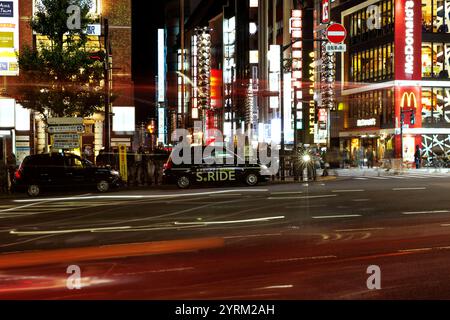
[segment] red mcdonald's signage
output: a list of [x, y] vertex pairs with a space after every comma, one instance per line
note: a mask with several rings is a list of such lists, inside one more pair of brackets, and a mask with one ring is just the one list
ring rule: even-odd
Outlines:
[[[395, 127], [399, 129], [402, 123], [401, 118], [402, 110], [405, 115], [403, 123], [404, 128], [422, 128], [422, 119], [421, 88], [420, 86], [412, 87], [398, 86], [395, 90]], [[400, 135], [396, 135], [396, 154], [399, 158], [401, 153], [399, 148], [401, 144], [400, 139]], [[420, 134], [415, 135], [415, 145], [421, 145], [422, 138]], [[411, 117], [411, 112], [414, 112], [415, 116], [415, 123], [412, 125], [410, 121]]]
[[395, 0], [395, 55], [395, 80], [421, 80], [421, 55], [422, 33], [421, 27], [422, 5], [422, 0]]

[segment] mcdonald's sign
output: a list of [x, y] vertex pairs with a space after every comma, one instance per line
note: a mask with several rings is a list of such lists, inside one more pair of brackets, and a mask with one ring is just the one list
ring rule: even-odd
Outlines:
[[[417, 100], [416, 96], [414, 92], [404, 92], [401, 100], [400, 107], [403, 108], [412, 108], [417, 109]], [[405, 103], [406, 101], [406, 105]]]

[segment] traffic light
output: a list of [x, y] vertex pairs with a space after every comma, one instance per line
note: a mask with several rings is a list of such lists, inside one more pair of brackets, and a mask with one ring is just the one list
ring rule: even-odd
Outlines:
[[153, 124], [149, 124], [147, 128], [150, 134], [154, 134], [155, 130], [155, 126]]
[[410, 124], [413, 125], [415, 124], [415, 114], [414, 110], [411, 111]]

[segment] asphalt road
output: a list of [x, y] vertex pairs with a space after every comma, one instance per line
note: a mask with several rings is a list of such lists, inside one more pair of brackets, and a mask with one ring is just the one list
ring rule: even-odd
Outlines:
[[[335, 180], [312, 183], [264, 185], [254, 188], [239, 187], [180, 190], [175, 189], [126, 191], [105, 194], [51, 195], [38, 199], [19, 198], [0, 201], [0, 299], [40, 298], [45, 299], [333, 299], [450, 299], [450, 178], [444, 175], [439, 177], [399, 178], [358, 180], [346, 177]], [[78, 265], [81, 270], [81, 290], [69, 290], [66, 286], [68, 265]], [[367, 289], [367, 267], [377, 265], [381, 272], [381, 290]]]

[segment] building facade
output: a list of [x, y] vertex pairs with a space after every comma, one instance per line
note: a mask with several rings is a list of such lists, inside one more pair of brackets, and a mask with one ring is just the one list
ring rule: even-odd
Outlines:
[[450, 1], [422, 0], [370, 0], [365, 2], [357, 1], [335, 1], [332, 5], [331, 16], [334, 21], [343, 23], [348, 31], [346, 42], [347, 51], [338, 58], [337, 80], [340, 84], [340, 95], [336, 115], [341, 121], [336, 138], [341, 149], [346, 149], [352, 152], [361, 148], [372, 148], [379, 160], [389, 155], [409, 161], [414, 161], [415, 146], [421, 147], [425, 156], [450, 153], [450, 107], [448, 103], [448, 94], [450, 87], [448, 71], [450, 58], [448, 49], [450, 38], [448, 28], [450, 13]]
[[[46, 39], [40, 35], [32, 32], [29, 23], [37, 8], [38, 0], [12, 0], [7, 2], [11, 4], [12, 11], [11, 16], [7, 15], [0, 17], [0, 29], [12, 39], [0, 47], [0, 118], [4, 120], [0, 122], [0, 160], [4, 160], [10, 153], [15, 153], [19, 162], [27, 155], [49, 151], [51, 144], [46, 125], [39, 115], [31, 110], [24, 109], [15, 98], [20, 92], [20, 83], [24, 81], [17, 64], [16, 53], [25, 45], [38, 48], [45, 45]], [[103, 26], [104, 18], [108, 19], [110, 47], [109, 68], [110, 87], [115, 97], [110, 106], [113, 114], [112, 129], [112, 146], [122, 143], [131, 145], [131, 138], [134, 133], [134, 93], [131, 72], [131, 0], [91, 0], [91, 14], [97, 21], [87, 29], [89, 41], [86, 49], [93, 52], [106, 49], [104, 39], [105, 31]], [[105, 144], [104, 112], [98, 112], [91, 117], [83, 119], [84, 131], [81, 137], [81, 144], [75, 151], [80, 153], [84, 150], [89, 151], [91, 160]]]
[[[313, 72], [315, 56], [313, 41], [303, 42], [298, 35], [303, 33], [312, 40], [313, 8], [313, 1], [275, 0], [225, 0], [221, 1], [203, 0], [189, 12], [189, 17], [186, 21], [183, 34], [178, 27], [177, 42], [177, 59], [174, 58], [173, 47], [175, 40], [170, 34], [175, 24], [172, 18], [166, 21], [167, 41], [167, 102], [170, 108], [176, 103], [176, 117], [169, 119], [169, 123], [192, 129], [196, 121], [200, 121], [205, 132], [209, 129], [218, 129], [223, 132], [226, 141], [232, 139], [240, 128], [250, 133], [255, 143], [262, 141], [280, 143], [282, 130], [287, 145], [292, 145], [295, 139], [308, 143], [314, 143], [315, 118], [314, 85]], [[297, 26], [290, 26], [295, 17]]]

